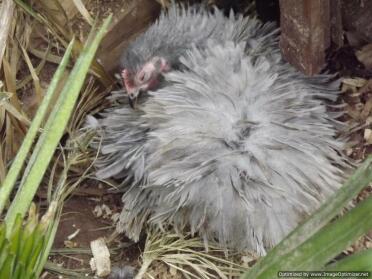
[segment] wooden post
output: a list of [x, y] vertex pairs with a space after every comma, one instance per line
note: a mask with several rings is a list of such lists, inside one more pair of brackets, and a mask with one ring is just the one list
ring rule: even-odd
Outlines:
[[341, 0], [331, 0], [330, 4], [331, 12], [330, 10], [331, 19], [330, 17], [331, 25], [330, 29], [331, 35], [331, 41], [337, 49], [343, 46], [344, 42], [344, 36], [342, 16], [342, 9]]
[[372, 5], [372, 0], [345, 0], [341, 1], [342, 7], [342, 13], [343, 23], [346, 30], [352, 32], [366, 42], [372, 42], [372, 21], [371, 17]]
[[308, 75], [313, 75], [319, 73], [325, 64], [325, 51], [330, 45], [330, 0], [280, 0], [281, 22], [281, 32], [280, 45], [285, 59], [301, 71]]

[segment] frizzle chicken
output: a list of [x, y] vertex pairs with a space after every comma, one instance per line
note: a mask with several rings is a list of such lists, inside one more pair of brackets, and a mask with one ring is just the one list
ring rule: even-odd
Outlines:
[[[331, 76], [304, 77], [282, 59], [278, 45], [277, 31], [271, 23], [263, 25], [255, 19], [231, 15], [227, 18], [218, 10], [210, 12], [200, 7], [185, 8], [174, 4], [159, 20], [129, 46], [123, 58], [123, 78], [129, 101], [121, 94], [113, 94], [114, 104], [97, 119], [88, 118], [102, 139], [101, 155], [97, 163], [97, 176], [102, 179], [113, 177], [121, 180], [123, 185], [130, 185], [123, 197], [123, 208], [117, 229], [137, 241], [145, 224], [166, 227], [170, 225], [179, 231], [189, 231], [200, 234], [205, 240], [215, 239], [224, 247], [254, 251], [261, 254], [276, 244], [338, 188], [343, 181], [343, 169], [349, 165], [342, 153], [344, 142], [336, 137], [342, 124], [336, 120], [342, 113], [335, 109], [329, 112], [328, 103], [338, 97], [337, 82], [331, 82]], [[129, 106], [137, 97], [138, 101], [134, 109]]]
[[254, 55], [259, 55], [261, 51], [269, 53], [273, 43], [270, 36], [277, 32], [273, 24], [262, 25], [256, 20], [248, 20], [242, 17], [236, 17], [232, 12], [230, 18], [226, 18], [221, 12], [215, 9], [213, 14], [209, 12], [201, 6], [193, 6], [187, 9], [181, 6], [173, 5], [167, 13], [163, 13], [157, 22], [153, 25], [141, 36], [134, 41], [128, 48], [122, 58], [122, 66], [123, 64], [122, 77], [131, 105], [141, 92], [157, 89], [162, 79], [162, 74], [172, 70], [180, 70], [184, 66], [180, 62], [180, 58], [193, 48], [201, 49], [205, 48], [208, 41], [213, 41], [215, 45], [230, 41], [236, 43], [243, 42], [246, 48], [247, 53], [258, 52]]

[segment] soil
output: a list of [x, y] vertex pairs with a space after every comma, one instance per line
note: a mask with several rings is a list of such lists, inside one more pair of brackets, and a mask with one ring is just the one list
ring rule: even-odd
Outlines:
[[[90, 242], [99, 238], [103, 237], [107, 239], [113, 266], [121, 266], [125, 265], [134, 266], [138, 266], [140, 254], [143, 249], [143, 242], [138, 243], [134, 243], [122, 235], [118, 236], [114, 234], [115, 232], [114, 222], [111, 218], [115, 213], [119, 213], [121, 209], [121, 194], [111, 194], [101, 187], [95, 186], [87, 186], [81, 187], [75, 191], [73, 196], [66, 201], [53, 246], [53, 251], [60, 251], [66, 248], [81, 248], [86, 250], [86, 253], [73, 253], [73, 249], [69, 252], [54, 253], [54, 255], [50, 256], [50, 261], [68, 270], [86, 270], [85, 275], [90, 276], [94, 275], [90, 270], [89, 262], [92, 256], [90, 252]], [[106, 204], [112, 212], [97, 217], [97, 207], [103, 208]], [[47, 271], [44, 278], [61, 278], [60, 275], [56, 275]]]

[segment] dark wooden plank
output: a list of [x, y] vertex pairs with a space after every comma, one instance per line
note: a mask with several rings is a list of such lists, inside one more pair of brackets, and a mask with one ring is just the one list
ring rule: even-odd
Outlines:
[[372, 0], [341, 0], [342, 8], [342, 13], [343, 23], [347, 31], [354, 33], [354, 35], [359, 37], [366, 42], [372, 42]]
[[153, 0], [138, 0], [130, 2], [132, 3], [118, 14], [115, 15], [114, 22], [103, 40], [98, 51], [98, 57], [100, 62], [108, 72], [112, 72], [116, 70], [119, 65], [121, 55], [130, 41], [140, 34], [158, 17], [161, 8], [160, 4]]
[[330, 28], [331, 34], [331, 40], [337, 49], [338, 48], [342, 47], [344, 43], [343, 25], [342, 18], [342, 9], [341, 0], [331, 0], [330, 5], [331, 9], [330, 14], [331, 12], [331, 30]]
[[330, 0], [280, 0], [281, 20], [281, 35], [280, 44], [283, 54], [287, 61], [303, 72], [308, 75], [313, 75], [319, 73], [324, 66], [325, 62], [325, 51], [330, 45]]

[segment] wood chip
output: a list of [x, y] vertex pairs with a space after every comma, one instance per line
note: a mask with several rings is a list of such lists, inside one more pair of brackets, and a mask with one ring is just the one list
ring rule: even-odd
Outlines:
[[74, 248], [78, 247], [78, 244], [76, 242], [68, 240], [65, 240], [64, 242], [64, 246], [68, 248]]
[[94, 208], [93, 213], [96, 217], [103, 217], [103, 219], [105, 219], [110, 218], [113, 213], [111, 209], [105, 204], [101, 204], [103, 205], [98, 205]]
[[348, 85], [360, 88], [361, 87], [362, 87], [367, 84], [367, 80], [362, 78], [346, 78], [342, 80], [342, 83]]
[[80, 233], [80, 229], [77, 229], [75, 232], [67, 236], [68, 241], [69, 240], [72, 240], [74, 238]]
[[93, 257], [90, 262], [92, 269], [95, 268], [96, 274], [97, 276], [102, 277], [109, 275], [111, 271], [111, 269], [110, 254], [104, 238], [99, 238], [95, 240], [90, 242], [91, 252], [92, 250]]
[[369, 144], [372, 144], [372, 130], [370, 129], [365, 129], [364, 132], [364, 137], [365, 141]]
[[358, 60], [364, 65], [366, 69], [372, 69], [372, 43], [365, 46], [360, 50], [355, 53]]
[[361, 115], [362, 119], [367, 119], [367, 118], [372, 112], [372, 98], [368, 100], [364, 106], [362, 110]]

